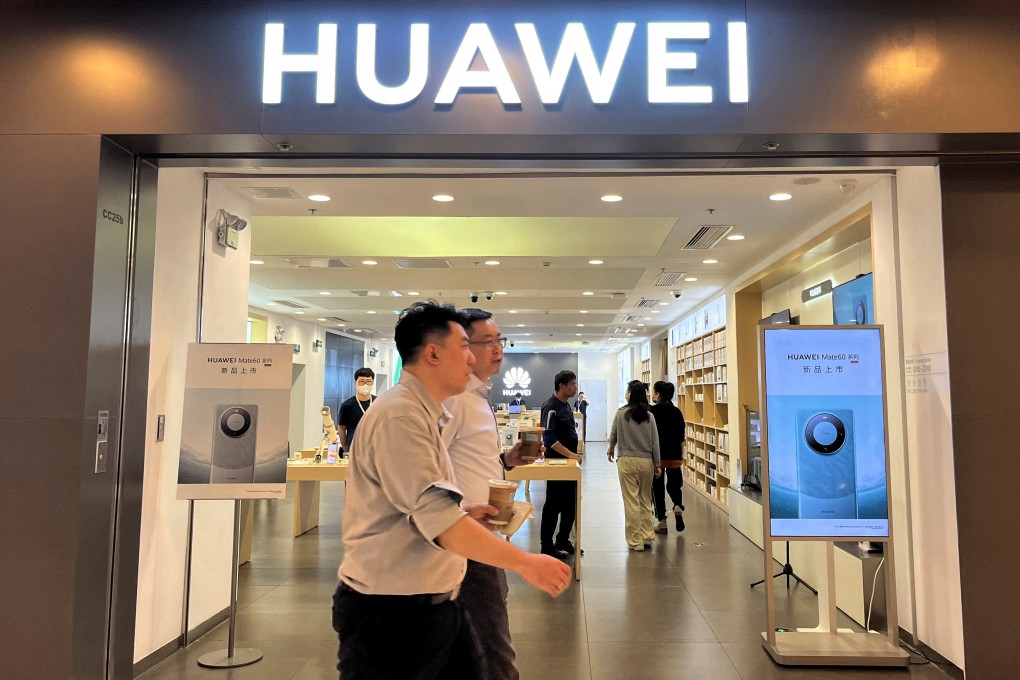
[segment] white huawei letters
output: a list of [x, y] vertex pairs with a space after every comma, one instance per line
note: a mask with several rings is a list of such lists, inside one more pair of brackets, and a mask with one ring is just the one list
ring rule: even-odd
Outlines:
[[[602, 105], [610, 103], [637, 26], [630, 22], [616, 23], [604, 61], [600, 67], [583, 23], [567, 23], [551, 65], [542, 47], [535, 23], [514, 24], [523, 54], [542, 105], [559, 104], [572, 66], [576, 62], [593, 104]], [[698, 64], [697, 53], [676, 48], [676, 41], [705, 42], [711, 38], [711, 28], [708, 22], [655, 22], [647, 24], [647, 78], [649, 104], [710, 104], [713, 100], [713, 85], [670, 85], [672, 71], [695, 71]], [[521, 105], [521, 97], [487, 23], [469, 24], [433, 102], [439, 105], [452, 106], [462, 90], [494, 90], [503, 104]], [[318, 28], [318, 51], [313, 54], [284, 54], [284, 24], [266, 24], [263, 103], [281, 104], [283, 73], [308, 72], [316, 73], [316, 103], [333, 104], [336, 100], [338, 24], [320, 24]], [[429, 24], [411, 24], [407, 79], [398, 86], [383, 85], [378, 79], [377, 25], [358, 23], [355, 72], [360, 90], [372, 102], [390, 107], [410, 103], [421, 96], [428, 81], [430, 29]], [[730, 103], [748, 102], [748, 59], [746, 22], [727, 23], [729, 90]], [[471, 67], [478, 56], [484, 61], [484, 69]]]

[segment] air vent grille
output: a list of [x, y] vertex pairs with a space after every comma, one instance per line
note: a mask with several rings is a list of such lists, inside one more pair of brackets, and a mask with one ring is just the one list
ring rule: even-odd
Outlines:
[[248, 192], [254, 199], [298, 199], [302, 197], [289, 187], [244, 187], [244, 190]]
[[332, 317], [327, 317], [328, 320], [334, 322], [334, 323], [338, 323], [345, 324], [350, 322], [346, 319], [341, 317], [334, 316]]
[[379, 297], [383, 294], [379, 291], [356, 290], [352, 290], [351, 293], [356, 296], [363, 297]]
[[699, 229], [683, 248], [685, 250], [703, 250], [712, 248], [735, 227], [732, 225], [705, 225]]
[[451, 264], [448, 260], [440, 258], [416, 258], [412, 259], [398, 259], [393, 261], [397, 267], [403, 269], [439, 269], [452, 268]]
[[629, 323], [633, 323], [641, 320], [642, 317], [635, 315], [628, 315], [624, 318], [624, 322]]
[[658, 301], [654, 299], [648, 299], [642, 298], [635, 306], [638, 308], [652, 308], [658, 305]]
[[350, 268], [353, 266], [345, 260], [341, 258], [301, 257], [285, 257], [283, 260], [298, 268]]
[[309, 309], [311, 306], [300, 303], [288, 300], [275, 300], [276, 304], [283, 306], [293, 309]]
[[676, 285], [686, 274], [686, 272], [667, 272], [663, 271], [655, 281], [652, 286], [661, 287], [671, 287]]

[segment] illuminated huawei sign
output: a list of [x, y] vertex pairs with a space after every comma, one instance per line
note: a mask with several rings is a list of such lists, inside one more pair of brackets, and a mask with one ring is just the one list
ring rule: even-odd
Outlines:
[[[718, 84], [670, 84], [677, 72], [694, 72], [698, 67], [698, 54], [677, 46], [686, 42], [696, 45], [717, 39], [709, 22], [648, 22], [640, 28], [646, 33], [647, 51], [639, 57], [630, 48], [639, 26], [636, 22], [617, 22], [600, 65], [583, 22], [569, 22], [561, 29], [559, 46], [553, 56], [542, 48], [535, 23], [514, 23], [518, 45], [497, 45], [488, 23], [469, 24], [433, 98], [434, 104], [452, 106], [461, 91], [494, 91], [504, 105], [519, 105], [523, 102], [502, 54], [510, 49], [523, 51], [524, 62], [543, 105], [559, 105], [571, 70], [576, 62], [593, 106], [610, 104], [625, 60], [643, 58], [647, 75], [647, 101], [651, 104], [712, 104]], [[338, 23], [318, 23], [318, 52], [310, 54], [288, 54], [284, 52], [285, 24], [270, 23], [266, 23], [262, 103], [281, 104], [284, 73], [315, 73], [317, 104], [335, 104], [337, 96]], [[357, 24], [355, 72], [360, 92], [371, 101], [384, 106], [401, 106], [421, 98], [428, 82], [430, 59], [430, 23], [410, 24], [407, 76], [401, 84], [383, 85], [378, 76], [377, 24], [371, 23]], [[726, 86], [730, 103], [745, 103], [749, 101], [747, 27], [745, 22], [726, 22], [721, 32], [727, 42]], [[479, 56], [484, 62], [484, 69], [471, 68]]]

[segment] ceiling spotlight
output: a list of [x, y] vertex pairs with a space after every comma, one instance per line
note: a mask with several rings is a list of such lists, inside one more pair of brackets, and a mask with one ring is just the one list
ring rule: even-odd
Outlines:
[[325, 318], [317, 318], [317, 322], [318, 321], [322, 322], [328, 320]]
[[659, 310], [651, 310], [651, 312], [649, 313], [655, 314], [660, 313]]
[[601, 200], [604, 202], [610, 203], [619, 202], [623, 200], [622, 196], [613, 194], [602, 195]]
[[660, 301], [659, 306], [667, 306], [670, 304], [667, 302], [661, 302]]
[[308, 196], [308, 200], [319, 202], [327, 202], [331, 200], [330, 196], [319, 194], [313, 194]]
[[506, 291], [495, 291], [495, 293], [494, 294], [498, 296], [504, 296], [508, 294]]
[[776, 193], [769, 196], [769, 199], [773, 201], [786, 201], [792, 199], [792, 195], [788, 193], [784, 193]]
[[495, 266], [500, 264], [500, 260], [489, 260], [484, 263], [485, 264], [491, 266]]
[[575, 325], [578, 327], [583, 327], [586, 325], [582, 323], [579, 323]]
[[268, 306], [277, 306], [278, 303], [270, 301], [265, 304]]
[[580, 314], [587, 314], [588, 312], [588, 310], [578, 310]]
[[594, 265], [599, 265], [604, 264], [604, 260], [594, 259], [589, 261], [589, 264]]
[[647, 321], [648, 320], [652, 320], [652, 317], [643, 317], [643, 319]]
[[324, 296], [328, 296], [331, 295], [331, 292], [327, 291], [320, 291], [319, 294]]
[[516, 314], [518, 313], [517, 310], [508, 310], [508, 313], [512, 314]]
[[364, 260], [363, 259], [362, 264], [368, 266], [373, 266], [378, 264], [378, 262], [373, 260]]
[[374, 310], [369, 310], [365, 313], [370, 314], [375, 314], [378, 313]]
[[594, 292], [590, 291], [584, 291], [582, 294], [585, 296], [593, 296], [594, 294]]
[[362, 332], [361, 329], [355, 329], [352, 331], [358, 333]]
[[440, 194], [432, 196], [432, 200], [439, 202], [450, 202], [454, 201], [454, 197], [452, 195]]
[[584, 334], [580, 333], [575, 333], [575, 334], [576, 337], [580, 337]]
[[338, 322], [337, 327], [345, 327], [346, 324], [344, 323], [339, 323]]
[[417, 296], [421, 294], [419, 291], [408, 291], [408, 295], [415, 296]]
[[525, 327], [526, 325], [527, 324], [519, 323], [521, 324], [517, 324], [517, 327]]
[[645, 327], [645, 324], [643, 323], [638, 323], [640, 324], [635, 324], [639, 327]]
[[266, 263], [262, 260], [256, 259], [251, 259], [249, 262], [250, 265], [261, 265]]
[[703, 259], [703, 264], [717, 264], [719, 260], [713, 259], [705, 259], [704, 261]]
[[744, 235], [738, 234], [732, 234], [728, 236], [727, 235], [726, 239], [732, 241], [740, 241], [745, 239], [746, 237]]
[[688, 277], [684, 279], [687, 282], [694, 282], [698, 281], [698, 278], [696, 277]]
[[294, 313], [297, 315], [302, 315], [305, 313], [302, 311], [295, 311]]

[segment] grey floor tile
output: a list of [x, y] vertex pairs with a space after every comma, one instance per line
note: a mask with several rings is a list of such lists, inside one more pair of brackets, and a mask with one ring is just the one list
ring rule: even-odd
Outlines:
[[589, 645], [593, 680], [720, 680], [742, 680], [721, 645], [713, 642], [643, 643], [625, 642], [593, 643]]
[[516, 665], [521, 675], [521, 680], [590, 680], [591, 674], [588, 644], [583, 641], [567, 641], [554, 638], [541, 640], [522, 640], [514, 639], [514, 645], [517, 655]]

